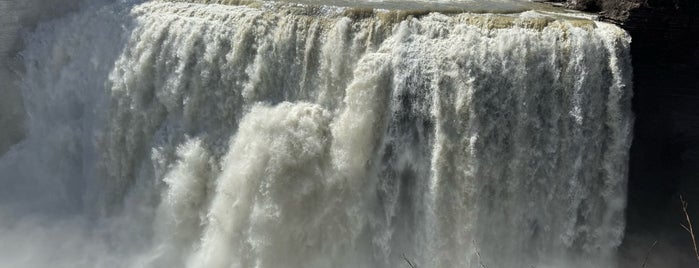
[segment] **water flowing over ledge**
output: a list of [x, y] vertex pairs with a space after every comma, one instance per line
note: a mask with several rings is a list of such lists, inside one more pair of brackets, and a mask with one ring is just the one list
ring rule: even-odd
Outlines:
[[183, 2], [207, 4], [240, 5], [245, 5], [258, 7], [263, 6], [289, 6], [330, 9], [351, 9], [368, 10], [372, 9], [381, 10], [395, 10], [421, 12], [464, 13], [463, 12], [483, 13], [487, 12], [506, 13], [520, 12], [532, 9], [534, 7], [543, 7], [545, 6], [527, 1], [515, 0], [488, 0], [436, 1], [412, 0], [355, 1], [349, 0], [296, 0], [292, 1], [280, 0], [263, 1], [255, 0], [169, 0], [173, 2]]
[[[42, 197], [30, 204], [35, 212], [48, 204], [86, 217], [87, 225], [98, 234], [75, 232], [92, 247], [65, 254], [98, 256], [81, 262], [88, 266], [123, 266], [180, 267], [394, 267], [402, 265], [404, 254], [422, 267], [539, 267], [609, 267], [623, 235], [627, 160], [631, 132], [629, 38], [623, 30], [609, 24], [578, 19], [565, 19], [534, 11], [510, 14], [482, 14], [345, 10], [291, 5], [224, 5], [157, 1], [89, 8], [41, 27], [27, 39], [23, 92], [28, 116], [28, 137], [0, 158], [0, 173], [10, 179], [38, 187], [25, 191]], [[0, 214], [22, 216], [26, 198], [0, 189], [17, 203], [4, 202]], [[20, 237], [26, 230], [11, 226], [0, 230]], [[42, 189], [53, 189], [59, 193], [42, 196]], [[64, 236], [59, 227], [49, 240]]]

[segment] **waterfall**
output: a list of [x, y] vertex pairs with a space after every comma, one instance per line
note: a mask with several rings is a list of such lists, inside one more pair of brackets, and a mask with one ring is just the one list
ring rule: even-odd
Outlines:
[[0, 157], [0, 246], [0, 263], [16, 267], [40, 267], [50, 264], [61, 267], [402, 267], [409, 261], [421, 267], [615, 267], [615, 251], [624, 236], [627, 162], [632, 130], [629, 35], [617, 26], [568, 15], [539, 11], [504, 13], [430, 12], [426, 10], [337, 7], [277, 2], [212, 3], [152, 1], [144, 2], [121, 1], [116, 3], [84, 6], [79, 12], [42, 23], [25, 40], [20, 86], [26, 115], [26, 136]]

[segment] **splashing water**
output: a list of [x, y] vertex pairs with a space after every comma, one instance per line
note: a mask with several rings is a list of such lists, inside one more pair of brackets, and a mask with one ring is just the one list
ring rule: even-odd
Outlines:
[[268, 2], [259, 4], [233, 5], [154, 1], [89, 6], [71, 15], [41, 25], [26, 40], [21, 88], [27, 117], [27, 136], [0, 157], [0, 246], [0, 262], [15, 267], [66, 267], [398, 267], [405, 264], [403, 256], [423, 267], [610, 267], [623, 236], [627, 161], [631, 127], [629, 35], [613, 25], [532, 11], [510, 14], [439, 13], [323, 7]]

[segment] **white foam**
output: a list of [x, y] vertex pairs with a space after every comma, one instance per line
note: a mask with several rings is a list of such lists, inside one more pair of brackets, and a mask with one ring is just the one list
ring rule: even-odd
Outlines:
[[[0, 200], [10, 215], [25, 218], [31, 201], [24, 193], [41, 193], [33, 206], [48, 211], [47, 204], [55, 204], [93, 231], [85, 233], [60, 228], [97, 248], [96, 258], [75, 264], [70, 256], [60, 260], [60, 266], [106, 267], [115, 258], [128, 267], [392, 267], [404, 265], [403, 255], [424, 267], [529, 267], [610, 267], [623, 234], [627, 161], [631, 127], [629, 37], [623, 30], [605, 23], [560, 20], [542, 13], [518, 15], [432, 14], [397, 16], [317, 16], [306, 11], [156, 1], [88, 9], [41, 28], [30, 37], [24, 60], [27, 66], [24, 87], [30, 126], [27, 139], [0, 160], [1, 181], [18, 194]], [[6, 224], [0, 230], [21, 237], [29, 231]], [[45, 239], [63, 239], [57, 230]], [[37, 224], [37, 230], [53, 225]], [[54, 218], [43, 211], [42, 218]]]

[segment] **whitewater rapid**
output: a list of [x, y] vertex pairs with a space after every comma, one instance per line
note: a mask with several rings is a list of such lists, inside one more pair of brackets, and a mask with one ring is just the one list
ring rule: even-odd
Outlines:
[[0, 262], [16, 267], [40, 267], [50, 264], [60, 267], [403, 267], [407, 259], [421, 267], [615, 267], [615, 251], [623, 239], [627, 164], [632, 128], [629, 35], [611, 24], [532, 11], [508, 14], [441, 13], [326, 7], [266, 2], [231, 5], [155, 1], [140, 3], [124, 1], [106, 5], [90, 5], [73, 14], [39, 25], [25, 40], [21, 86], [27, 135], [0, 158], [0, 243], [0, 250]]

